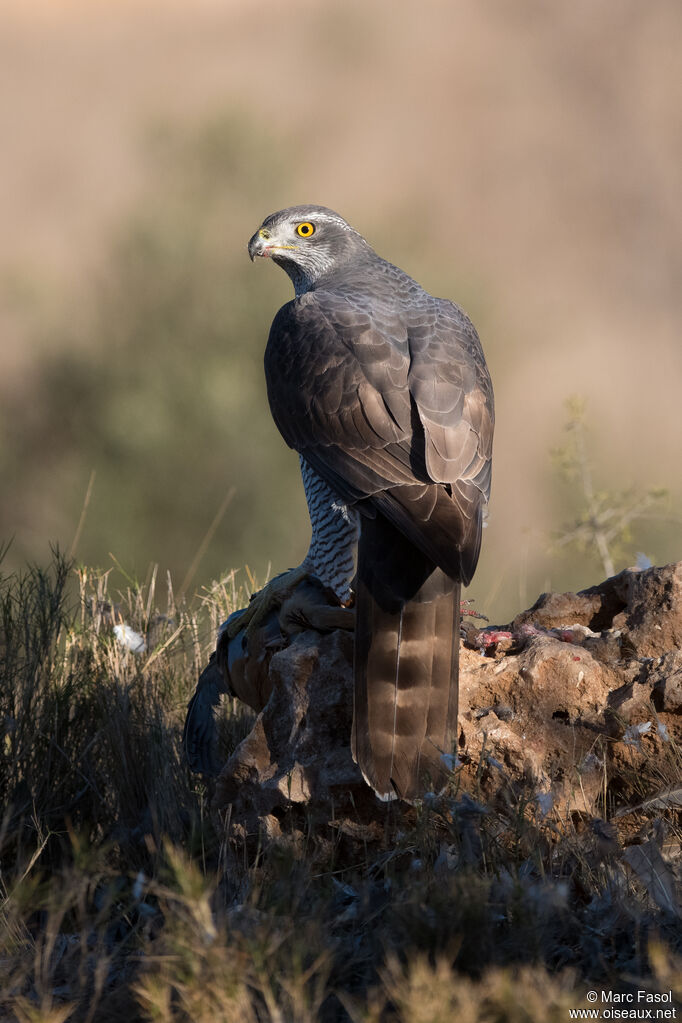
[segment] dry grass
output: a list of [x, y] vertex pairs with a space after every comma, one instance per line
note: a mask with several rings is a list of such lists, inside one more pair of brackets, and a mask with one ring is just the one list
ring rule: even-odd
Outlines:
[[[534, 801], [509, 797], [487, 807], [462, 794], [422, 808], [415, 819], [398, 821], [378, 852], [369, 848], [355, 863], [302, 858], [285, 842], [238, 864], [226, 852], [207, 815], [208, 790], [188, 773], [181, 759], [180, 736], [187, 696], [211, 646], [215, 625], [234, 606], [233, 579], [223, 580], [192, 607], [177, 602], [169, 582], [162, 593], [155, 579], [114, 596], [108, 574], [73, 569], [56, 553], [50, 566], [1, 579], [0, 718], [4, 727], [0, 760], [0, 795], [4, 812], [0, 834], [0, 1020], [30, 1021], [128, 1020], [268, 1023], [346, 1020], [414, 1023], [564, 1020], [568, 1009], [584, 1007], [587, 986], [623, 990], [633, 986], [682, 994], [682, 947], [679, 908], [680, 809], [651, 806], [616, 822], [638, 832], [639, 850], [661, 853], [651, 876], [635, 860], [626, 868], [611, 827], [603, 822], [543, 817]], [[224, 753], [239, 740], [247, 720], [228, 704], [222, 718]], [[123, 621], [146, 639], [146, 651], [134, 655], [116, 640], [112, 626]], [[662, 784], [679, 780], [682, 768], [678, 750], [669, 765], [661, 765]]]

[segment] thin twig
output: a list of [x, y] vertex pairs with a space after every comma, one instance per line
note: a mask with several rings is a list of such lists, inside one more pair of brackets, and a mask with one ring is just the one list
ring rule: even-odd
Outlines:
[[93, 489], [96, 472], [92, 468], [79, 520], [71, 547], [69, 553], [69, 560], [73, 559], [80, 539], [91, 497]]

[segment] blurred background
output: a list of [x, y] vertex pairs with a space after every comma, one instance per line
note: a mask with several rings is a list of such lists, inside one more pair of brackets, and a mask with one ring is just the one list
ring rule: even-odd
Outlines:
[[155, 563], [190, 594], [235, 568], [244, 582], [298, 563], [308, 547], [309, 528], [295, 454], [286, 449], [269, 417], [262, 370], [263, 351], [272, 314], [290, 295], [290, 281], [270, 263], [249, 264], [245, 242], [267, 214], [297, 202], [319, 202], [338, 210], [382, 253], [435, 293], [458, 300], [478, 326], [496, 386], [497, 424], [492, 500], [479, 571], [469, 592], [480, 608], [501, 623], [547, 588], [583, 588], [634, 562], [639, 551], [657, 564], [682, 558], [680, 385], [682, 381], [682, 77], [679, 72], [682, 14], [680, 0], [582, 0], [550, 5], [543, 0], [373, 1], [196, 0], [191, 4], [149, 0], [5, 0], [0, 29], [0, 538], [13, 541], [4, 567], [46, 559], [52, 541], [94, 567], [117, 564], [142, 581]]

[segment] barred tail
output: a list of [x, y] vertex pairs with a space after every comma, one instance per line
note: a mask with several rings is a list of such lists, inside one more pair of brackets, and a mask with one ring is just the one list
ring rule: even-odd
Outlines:
[[409, 542], [379, 513], [375, 519], [363, 519], [358, 554], [355, 654], [355, 697], [352, 742], [353, 755], [367, 780], [381, 798], [413, 800], [428, 791], [442, 789], [452, 762], [442, 756], [453, 752], [457, 733], [458, 669], [461, 583], [447, 576]]

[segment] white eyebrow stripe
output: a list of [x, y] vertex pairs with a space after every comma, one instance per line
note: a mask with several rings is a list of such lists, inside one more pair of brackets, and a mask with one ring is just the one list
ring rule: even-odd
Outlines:
[[298, 214], [289, 222], [294, 223], [304, 222], [308, 220], [320, 223], [331, 223], [347, 231], [358, 234], [358, 232], [340, 216], [331, 214], [326, 212], [314, 210], [304, 214]]
[[310, 214], [311, 219], [314, 219], [323, 222], [333, 223], [347, 231], [353, 231], [354, 229], [344, 220], [339, 216], [333, 216], [329, 214], [320, 212], [321, 213], [314, 213]]

